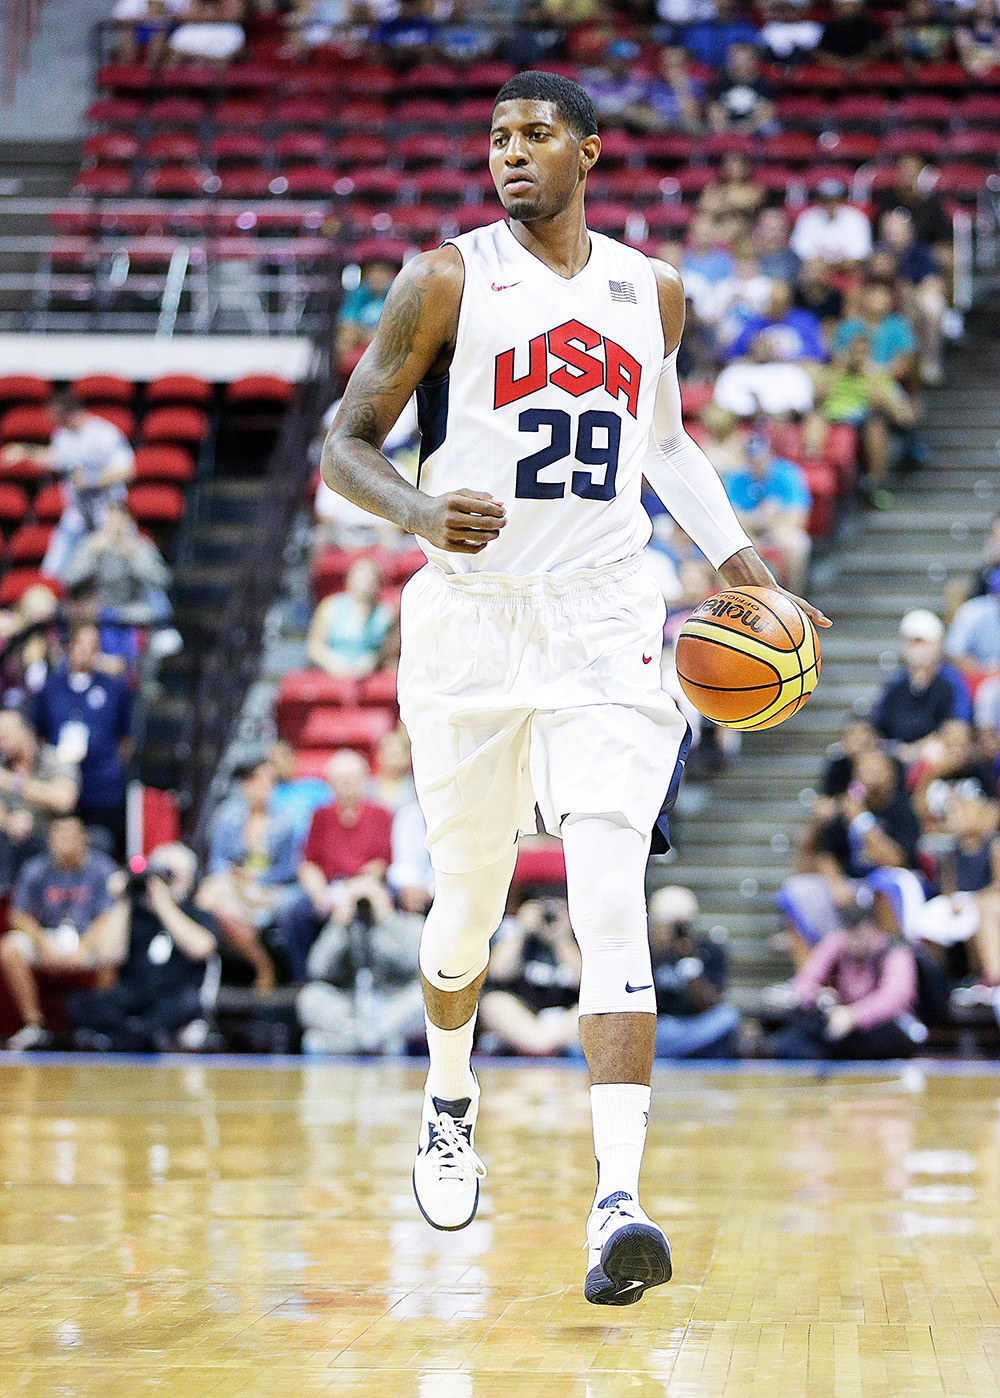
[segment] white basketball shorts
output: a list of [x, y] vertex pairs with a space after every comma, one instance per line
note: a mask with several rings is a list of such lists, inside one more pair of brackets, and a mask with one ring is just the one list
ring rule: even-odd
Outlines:
[[566, 814], [613, 814], [645, 834], [657, 823], [669, 789], [675, 794], [690, 735], [686, 722], [660, 684], [661, 639], [665, 613], [662, 593], [638, 557], [608, 567], [561, 576], [472, 573], [449, 575], [430, 563], [406, 583], [401, 602], [401, 650], [398, 685], [401, 715], [411, 738], [414, 779], [427, 826], [427, 845], [435, 868], [442, 873], [468, 873], [501, 859], [521, 833], [536, 833], [536, 805], [545, 829], [556, 835]]

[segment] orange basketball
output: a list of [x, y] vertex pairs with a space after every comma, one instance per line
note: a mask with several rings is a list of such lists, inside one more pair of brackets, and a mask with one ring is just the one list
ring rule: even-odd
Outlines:
[[770, 728], [784, 721], [804, 704], [819, 680], [820, 656], [816, 629], [800, 607], [784, 594], [768, 588], [750, 587], [722, 591], [701, 602], [684, 625], [676, 643], [676, 666], [681, 688], [700, 714], [723, 726], [743, 730]]

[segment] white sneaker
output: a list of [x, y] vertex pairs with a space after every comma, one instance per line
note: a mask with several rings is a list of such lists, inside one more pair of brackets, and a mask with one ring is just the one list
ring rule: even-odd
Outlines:
[[7, 1040], [6, 1046], [8, 1050], [17, 1051], [25, 1051], [49, 1047], [53, 1041], [53, 1035], [41, 1026], [33, 1024], [25, 1024], [21, 1029]]
[[444, 1231], [457, 1231], [467, 1226], [475, 1216], [479, 1201], [480, 1181], [487, 1173], [485, 1166], [473, 1149], [473, 1137], [479, 1106], [479, 1085], [471, 1097], [450, 1100], [434, 1097], [425, 1089], [423, 1100], [423, 1112], [412, 1179], [417, 1204], [424, 1218], [432, 1227]]
[[632, 1304], [641, 1298], [646, 1289], [669, 1281], [672, 1273], [669, 1244], [663, 1230], [653, 1223], [629, 1193], [619, 1191], [604, 1199], [592, 1209], [587, 1222], [588, 1267], [584, 1290], [585, 1300], [595, 1304], [622, 1306]]

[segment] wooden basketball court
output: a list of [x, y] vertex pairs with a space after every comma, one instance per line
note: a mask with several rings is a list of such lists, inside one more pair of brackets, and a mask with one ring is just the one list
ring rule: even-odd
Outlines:
[[989, 1398], [1000, 1392], [1000, 1076], [926, 1076], [916, 1066], [881, 1076], [858, 1071], [821, 1080], [807, 1073], [658, 1073], [644, 1179], [644, 1203], [672, 1237], [676, 1279], [631, 1309], [594, 1308], [582, 1302], [583, 1224], [594, 1181], [585, 1075], [570, 1067], [483, 1067], [484, 1102], [477, 1142], [490, 1168], [480, 1217], [462, 1234], [436, 1234], [418, 1217], [409, 1182], [422, 1072], [411, 1067], [292, 1063], [220, 1066], [210, 1062], [16, 1061], [0, 1064], [0, 1386], [4, 1398], [86, 1398], [154, 1394], [182, 1398], [299, 1398], [343, 1394], [403, 1398]]

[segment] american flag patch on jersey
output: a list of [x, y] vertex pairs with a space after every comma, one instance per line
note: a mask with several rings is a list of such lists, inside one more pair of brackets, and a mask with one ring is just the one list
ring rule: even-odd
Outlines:
[[609, 285], [612, 301], [637, 304], [637, 300], [634, 286], [631, 282], [625, 281], [620, 282], [609, 280]]

